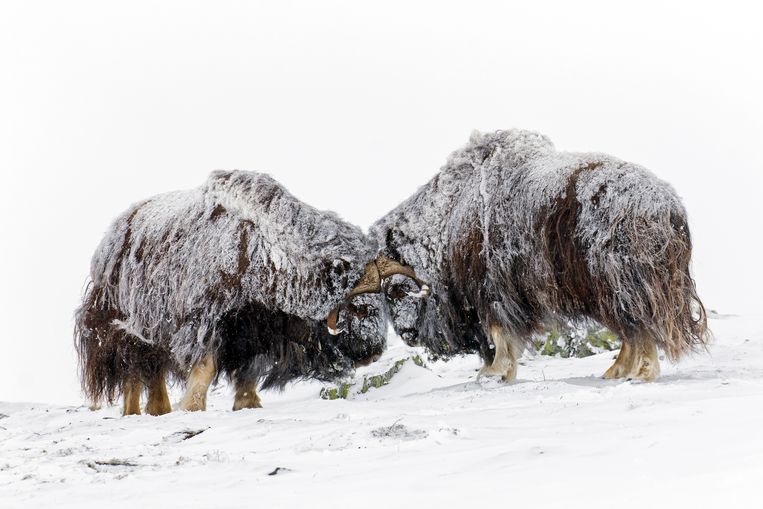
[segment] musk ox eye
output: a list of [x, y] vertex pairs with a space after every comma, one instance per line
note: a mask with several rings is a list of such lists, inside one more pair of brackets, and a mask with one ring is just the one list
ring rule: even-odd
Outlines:
[[369, 316], [369, 312], [368, 305], [362, 304], [357, 305], [350, 303], [347, 307], [348, 312], [355, 317], [360, 318], [365, 318]]
[[341, 259], [335, 259], [331, 264], [331, 270], [334, 274], [341, 275], [346, 273], [350, 267], [350, 263], [345, 260]]
[[400, 285], [391, 285], [387, 290], [386, 294], [388, 298], [396, 300], [401, 298], [405, 296], [405, 292]]
[[406, 285], [400, 284], [394, 284], [389, 286], [386, 292], [387, 297], [394, 300], [398, 300], [404, 298], [408, 295], [408, 291]]

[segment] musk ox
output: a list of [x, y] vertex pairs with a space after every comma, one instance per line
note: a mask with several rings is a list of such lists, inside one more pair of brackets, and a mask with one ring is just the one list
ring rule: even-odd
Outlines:
[[[160, 414], [171, 410], [164, 377], [169, 376], [187, 382], [186, 393], [178, 408], [186, 410], [204, 410], [208, 386], [221, 372], [232, 381], [236, 391], [234, 409], [262, 406], [256, 388], [283, 387], [288, 381], [303, 377], [330, 379], [344, 375], [356, 365], [372, 361], [385, 347], [387, 325], [383, 300], [368, 283], [379, 276], [373, 250], [361, 230], [341, 220], [335, 213], [319, 211], [297, 200], [272, 178], [260, 173], [216, 171], [201, 188], [164, 194], [135, 204], [113, 223], [93, 256], [88, 290], [76, 315], [75, 341], [79, 357], [83, 389], [95, 402], [124, 395], [124, 414], [140, 413], [139, 398], [144, 385], [148, 387], [147, 413]], [[389, 260], [385, 274], [406, 273], [411, 270]], [[328, 331], [323, 320], [331, 311], [332, 331]]]
[[382, 255], [413, 268], [416, 275], [430, 281], [433, 296], [427, 300], [411, 298], [412, 282], [394, 277], [385, 281], [384, 290], [394, 328], [408, 344], [424, 344], [435, 357], [477, 350], [486, 362], [481, 374], [498, 375], [509, 381], [516, 377], [517, 359], [531, 334], [554, 321], [591, 319], [607, 326], [623, 340], [619, 356], [603, 377], [653, 380], [659, 373], [657, 346], [673, 361], [683, 353], [704, 346], [707, 336], [705, 313], [689, 271], [691, 242], [684, 208], [673, 188], [640, 166], [603, 154], [557, 152], [548, 137], [528, 131], [512, 130], [473, 135], [466, 147], [453, 153], [435, 177], [370, 229]]

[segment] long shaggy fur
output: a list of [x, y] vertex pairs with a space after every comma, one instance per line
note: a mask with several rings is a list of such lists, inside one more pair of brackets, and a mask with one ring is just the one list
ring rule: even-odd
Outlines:
[[124, 317], [108, 299], [102, 287], [95, 287], [91, 284], [86, 293], [84, 301], [76, 316], [75, 339], [80, 361], [82, 388], [93, 402], [107, 401], [111, 402], [121, 393], [123, 384], [129, 382], [140, 382], [149, 387], [158, 381], [163, 383], [166, 374], [176, 370], [172, 357], [166, 347], [147, 343], [125, 332], [119, 325]]
[[167, 193], [136, 204], [115, 221], [92, 257], [91, 283], [76, 317], [75, 339], [80, 358], [83, 386], [89, 396], [113, 398], [120, 390], [120, 383], [131, 377], [144, 378], [153, 374], [154, 366], [174, 372], [181, 379], [192, 364], [211, 352], [219, 359], [220, 370], [237, 380], [265, 378], [265, 385], [280, 386], [298, 376], [333, 377], [347, 372], [354, 364], [383, 351], [386, 324], [380, 296], [367, 296], [365, 316], [347, 313], [347, 333], [335, 338], [325, 333], [325, 317], [359, 280], [365, 264], [374, 254], [362, 232], [330, 212], [319, 211], [297, 200], [271, 177], [253, 172], [212, 172], [207, 182], [198, 189]]
[[473, 135], [466, 147], [453, 153], [440, 171], [429, 183], [371, 227], [371, 235], [379, 244], [382, 253], [412, 267], [433, 285], [433, 295], [428, 302], [410, 300], [394, 281], [386, 288], [393, 322], [398, 333], [416, 338], [438, 356], [478, 350], [490, 361], [488, 326], [499, 325], [523, 340], [550, 322], [562, 319], [591, 319], [601, 322], [630, 342], [655, 342], [673, 359], [704, 344], [707, 336], [705, 314], [689, 272], [691, 244], [685, 211], [672, 187], [641, 167], [604, 154], [557, 152], [548, 138], [534, 132], [514, 130]]

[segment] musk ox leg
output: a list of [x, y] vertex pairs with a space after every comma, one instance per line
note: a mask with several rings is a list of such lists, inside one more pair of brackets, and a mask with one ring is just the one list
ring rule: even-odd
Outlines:
[[517, 361], [522, 351], [522, 346], [521, 342], [502, 327], [494, 325], [490, 327], [490, 336], [495, 348], [495, 355], [492, 364], [481, 369], [478, 376], [499, 376], [505, 381], [509, 382], [516, 379], [517, 369]]
[[156, 377], [148, 387], [148, 401], [146, 407], [146, 412], [147, 414], [156, 416], [168, 413], [172, 410], [165, 382], [164, 375]]
[[644, 381], [653, 381], [660, 375], [660, 368], [656, 344], [655, 342], [651, 341], [645, 343], [642, 345], [640, 362], [636, 376], [638, 378]]
[[656, 379], [660, 372], [660, 368], [657, 353], [656, 344], [651, 341], [639, 341], [633, 344], [629, 341], [623, 340], [620, 352], [614, 364], [604, 373], [603, 378], [608, 379], [614, 379], [623, 378], [630, 379], [635, 378], [647, 381], [652, 381]]
[[635, 357], [635, 349], [631, 346], [630, 341], [622, 340], [621, 349], [613, 365], [604, 373], [603, 378], [606, 379], [610, 379], [627, 378], [634, 371]]
[[206, 409], [206, 401], [208, 388], [214, 378], [216, 371], [215, 363], [212, 355], [207, 355], [193, 366], [188, 379], [186, 392], [179, 406], [179, 410], [190, 411], [202, 411]]
[[130, 415], [141, 415], [140, 406], [140, 396], [142, 391], [143, 385], [141, 382], [131, 380], [124, 383], [123, 388], [123, 416]]
[[240, 383], [236, 383], [236, 391], [233, 409], [234, 411], [249, 408], [262, 408], [261, 400], [260, 399], [256, 392], [257, 386], [257, 381]]

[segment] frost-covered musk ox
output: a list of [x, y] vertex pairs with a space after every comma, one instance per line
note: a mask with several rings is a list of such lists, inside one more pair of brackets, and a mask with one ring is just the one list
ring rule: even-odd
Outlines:
[[622, 338], [622, 350], [604, 378], [635, 377], [651, 381], [660, 374], [656, 348], [661, 347], [672, 361], [685, 352], [704, 345], [706, 338], [706, 317], [689, 271], [691, 244], [685, 210], [672, 187], [641, 167], [604, 154], [557, 152], [548, 138], [533, 132], [514, 130], [473, 135], [467, 146], [451, 155], [437, 176], [373, 226], [370, 234], [380, 245], [382, 254], [412, 267], [419, 276], [430, 281], [433, 295], [428, 301], [411, 299], [409, 281], [391, 279], [384, 285], [394, 328], [407, 342], [425, 344], [435, 356], [479, 350], [487, 363], [481, 373], [499, 375], [508, 380], [515, 379], [517, 358], [531, 334], [556, 319], [593, 319], [607, 326]]
[[[236, 390], [234, 409], [261, 406], [256, 387], [283, 387], [288, 381], [302, 377], [333, 378], [346, 374], [354, 365], [372, 360], [385, 348], [386, 322], [382, 297], [353, 286], [366, 274], [364, 265], [376, 255], [360, 229], [341, 220], [335, 213], [319, 211], [297, 200], [272, 178], [259, 173], [217, 171], [200, 188], [160, 195], [136, 204], [114, 222], [92, 258], [91, 283], [76, 316], [75, 340], [80, 360], [83, 389], [94, 400], [113, 399], [123, 392], [125, 399], [125, 413], [139, 413], [139, 396], [144, 385], [149, 386], [147, 412], [156, 414], [171, 411], [163, 378], [168, 374], [189, 382], [180, 409], [191, 410], [205, 409], [207, 388], [219, 372], [231, 378]], [[335, 309], [334, 327], [344, 329], [336, 336], [328, 332], [324, 321], [330, 310]]]

